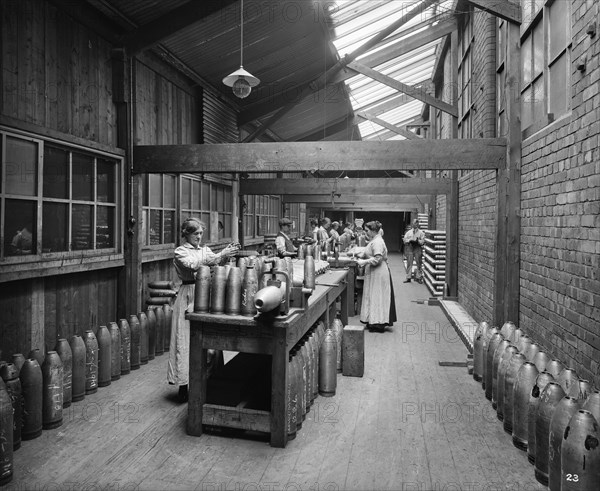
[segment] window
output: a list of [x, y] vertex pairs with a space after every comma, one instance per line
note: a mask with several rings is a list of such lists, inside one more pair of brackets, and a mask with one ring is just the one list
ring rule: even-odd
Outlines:
[[277, 234], [279, 230], [278, 222], [279, 220], [279, 212], [280, 200], [278, 196], [263, 196], [255, 196], [256, 210], [256, 223], [257, 235], [268, 235]]
[[255, 222], [254, 218], [255, 202], [255, 195], [248, 195], [242, 197], [246, 206], [243, 206], [244, 220], [244, 236], [247, 238], [251, 238], [255, 236]]
[[120, 160], [92, 151], [79, 149], [37, 138], [0, 130], [2, 165], [0, 177], [0, 220], [4, 239], [0, 245], [0, 258], [16, 257], [15, 261], [47, 254], [87, 250], [108, 250], [113, 253], [117, 246], [118, 218], [117, 214], [120, 179]]
[[305, 209], [302, 210], [304, 213], [301, 213], [301, 204], [299, 203], [285, 203], [284, 208], [283, 216], [291, 219], [293, 224], [290, 230], [291, 236], [298, 236], [304, 233]]
[[502, 137], [506, 136], [507, 132], [506, 117], [506, 90], [503, 89], [506, 85], [506, 73], [505, 66], [507, 39], [507, 30], [508, 26], [507, 22], [502, 19], [498, 19], [497, 46], [496, 57], [497, 61], [496, 78], [496, 92], [497, 96], [496, 105], [498, 113], [497, 122], [497, 136]]
[[[204, 241], [210, 237], [210, 208], [207, 203], [210, 203], [210, 184], [202, 181], [197, 177], [182, 177], [181, 182], [181, 217], [182, 221], [189, 217], [199, 218], [206, 226]], [[203, 208], [203, 202], [205, 205]]]
[[175, 216], [176, 210], [176, 187], [177, 179], [175, 175], [161, 174], [144, 174], [143, 193], [143, 202], [142, 231], [145, 245], [150, 246], [156, 246], [164, 244], [173, 244], [177, 241]]
[[571, 58], [571, 21], [570, 2], [555, 0], [523, 0], [523, 21], [521, 25], [521, 56], [522, 62], [521, 85], [521, 110], [522, 128], [535, 131], [570, 111], [570, 80]]
[[203, 239], [206, 242], [231, 240], [233, 199], [231, 187], [221, 183], [203, 180], [195, 176], [182, 176], [181, 181], [181, 219], [183, 220], [189, 217], [199, 218], [206, 226], [205, 233]]
[[471, 6], [466, 14], [462, 14], [459, 32], [459, 57], [458, 76], [459, 80], [458, 93], [459, 127], [459, 134], [460, 138], [472, 138], [471, 123], [472, 116], [471, 111], [473, 102], [472, 99], [472, 72], [473, 28], [473, 10]]

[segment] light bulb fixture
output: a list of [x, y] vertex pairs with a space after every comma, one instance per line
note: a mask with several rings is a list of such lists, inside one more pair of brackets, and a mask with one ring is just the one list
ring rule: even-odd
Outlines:
[[240, 0], [241, 10], [241, 20], [240, 25], [241, 29], [240, 42], [240, 68], [224, 78], [223, 83], [232, 88], [233, 94], [240, 99], [246, 98], [250, 93], [252, 88], [260, 83], [260, 80], [252, 75], [243, 68], [243, 27], [244, 23], [243, 16], [243, 0]]

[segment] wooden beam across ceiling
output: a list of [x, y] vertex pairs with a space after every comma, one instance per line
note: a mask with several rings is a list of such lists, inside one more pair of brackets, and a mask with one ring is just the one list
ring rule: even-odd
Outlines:
[[422, 137], [412, 132], [400, 127], [398, 127], [379, 118], [378, 117], [367, 112], [358, 112], [357, 115], [358, 117], [372, 122], [378, 125], [383, 127], [396, 134], [403, 136], [408, 139], [421, 139]]
[[294, 172], [388, 170], [406, 170], [495, 169], [503, 167], [506, 161], [506, 139], [477, 139], [434, 139], [391, 141], [298, 142], [237, 144], [233, 143], [204, 145], [200, 144], [176, 145], [146, 145], [134, 147], [133, 173], [219, 173]]
[[465, 0], [466, 2], [471, 4], [477, 8], [496, 16], [515, 24], [520, 25], [522, 21], [522, 14], [520, 2], [517, 0]]
[[421, 88], [415, 88], [398, 81], [393, 78], [383, 74], [361, 63], [355, 62], [348, 64], [348, 68], [356, 71], [381, 83], [397, 90], [425, 103], [437, 108], [455, 117], [458, 117], [458, 108], [454, 105], [449, 104], [429, 95]]
[[412, 195], [416, 194], [439, 195], [446, 194], [450, 189], [451, 180], [443, 178], [426, 178], [417, 177], [413, 178], [373, 178], [355, 179], [351, 178], [345, 179], [298, 178], [262, 179], [240, 179], [240, 195], [256, 195], [273, 194], [277, 195], [312, 194], [327, 194], [332, 192], [344, 194], [397, 195]]
[[140, 51], [151, 47], [158, 43], [162, 40], [191, 25], [215, 13], [225, 9], [238, 1], [236, 0], [204, 0], [200, 1], [190, 1], [155, 19], [127, 34], [121, 38], [121, 44], [129, 55], [134, 55]]
[[[373, 54], [362, 57], [361, 63], [371, 68], [378, 66], [391, 60], [407, 54], [440, 38], [447, 35], [456, 29], [456, 19], [452, 17], [413, 35], [407, 37], [400, 43], [395, 43], [389, 47], [378, 50]], [[269, 97], [268, 103], [262, 103], [243, 110], [238, 116], [238, 122], [240, 126], [265, 116], [292, 101], [299, 101], [298, 97], [300, 90], [297, 86]], [[354, 70], [342, 69], [327, 81], [327, 85], [334, 85], [345, 81], [357, 75]]]
[[[415, 17], [422, 14], [424, 10], [428, 8], [433, 4], [439, 2], [439, 0], [423, 0], [420, 4], [408, 11], [397, 20], [381, 31], [351, 53], [345, 56], [344, 60], [340, 60], [321, 75], [314, 80], [303, 85], [299, 94], [298, 100], [302, 100], [306, 96], [321, 89], [327, 85], [327, 80], [339, 72], [349, 61], [353, 61], [359, 56], [367, 52], [405, 24]], [[254, 140], [296, 106], [297, 102], [292, 102], [278, 109], [276, 113], [269, 117], [267, 121], [257, 130], [253, 132], [244, 139], [244, 143], [250, 142]]]
[[309, 208], [321, 208], [326, 210], [339, 211], [358, 211], [389, 212], [408, 212], [422, 209], [422, 203], [410, 203], [388, 204], [359, 204], [349, 205], [345, 204], [317, 203], [311, 203]]
[[[416, 199], [409, 199], [412, 195], [383, 195], [349, 194], [332, 193], [315, 195], [310, 194], [302, 195], [282, 195], [282, 201], [286, 203], [304, 203], [327, 202], [331, 202], [332, 198], [337, 203], [345, 202], [355, 204], [392, 204], [400, 202], [405, 203], [420, 203], [427, 202], [429, 196], [421, 195]], [[400, 197], [405, 199], [399, 202]]]

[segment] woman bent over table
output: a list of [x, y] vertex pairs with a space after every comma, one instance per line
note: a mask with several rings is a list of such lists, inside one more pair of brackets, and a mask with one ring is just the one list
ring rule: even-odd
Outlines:
[[395, 300], [391, 276], [387, 261], [387, 249], [381, 233], [381, 223], [376, 220], [366, 223], [365, 228], [369, 241], [364, 251], [357, 255], [363, 259], [356, 260], [359, 266], [365, 266], [364, 287], [360, 316], [360, 322], [367, 324], [368, 329], [384, 332], [386, 326], [392, 326], [396, 319]]

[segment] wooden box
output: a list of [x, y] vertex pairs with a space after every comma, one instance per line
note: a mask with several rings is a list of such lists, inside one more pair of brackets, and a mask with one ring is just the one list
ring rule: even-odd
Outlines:
[[342, 372], [344, 376], [362, 377], [364, 373], [364, 326], [360, 325], [348, 325], [343, 328], [342, 349]]

